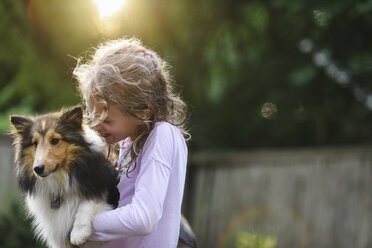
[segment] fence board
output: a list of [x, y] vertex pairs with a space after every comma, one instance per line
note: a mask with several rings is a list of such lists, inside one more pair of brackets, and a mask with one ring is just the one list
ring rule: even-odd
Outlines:
[[6, 212], [10, 206], [12, 201], [19, 201], [20, 195], [16, 185], [14, 169], [13, 162], [13, 157], [11, 147], [11, 140], [9, 136], [0, 134], [0, 214]]

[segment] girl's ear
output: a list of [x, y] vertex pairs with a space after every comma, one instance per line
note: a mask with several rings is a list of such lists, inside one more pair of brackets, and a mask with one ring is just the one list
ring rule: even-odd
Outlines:
[[152, 111], [149, 109], [144, 109], [143, 111], [145, 119], [148, 120], [152, 117]]
[[15, 131], [19, 133], [23, 133], [23, 132], [31, 127], [33, 123], [31, 119], [32, 118], [26, 117], [28, 116], [18, 115], [14, 115], [10, 116], [10, 121]]
[[75, 128], [81, 129], [83, 120], [83, 116], [82, 109], [80, 105], [77, 105], [65, 110], [63, 110], [60, 120], [60, 122], [66, 125], [71, 126]]

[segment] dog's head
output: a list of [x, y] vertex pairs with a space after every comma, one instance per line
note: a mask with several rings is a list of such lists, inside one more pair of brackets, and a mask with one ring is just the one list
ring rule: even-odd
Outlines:
[[10, 116], [10, 120], [12, 128], [11, 132], [14, 138], [14, 142], [16, 149], [16, 155], [20, 165], [26, 169], [31, 175], [34, 174], [39, 177], [46, 177], [54, 172], [61, 170], [69, 171], [68, 163], [77, 156], [77, 152], [80, 148], [78, 144], [82, 139], [82, 120], [83, 118], [81, 106], [75, 106], [57, 113], [51, 113], [34, 117], [19, 115]]

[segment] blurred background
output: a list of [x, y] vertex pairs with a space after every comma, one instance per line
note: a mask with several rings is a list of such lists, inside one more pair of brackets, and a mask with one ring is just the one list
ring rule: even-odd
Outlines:
[[58, 110], [62, 107], [82, 103], [71, 75], [78, 57], [89, 58], [95, 46], [106, 40], [124, 37], [136, 37], [170, 63], [178, 89], [192, 110], [188, 124], [191, 132], [189, 164], [183, 211], [195, 230], [200, 247], [274, 248], [279, 247], [372, 247], [372, 145], [372, 0], [309, 1], [267, 0], [238, 1], [216, 0], [180, 0], [176, 1], [156, 0], [0, 0], [0, 247], [42, 247], [34, 239], [28, 222], [24, 222], [24, 213], [20, 194], [15, 184], [9, 130], [9, 114], [35, 114]]

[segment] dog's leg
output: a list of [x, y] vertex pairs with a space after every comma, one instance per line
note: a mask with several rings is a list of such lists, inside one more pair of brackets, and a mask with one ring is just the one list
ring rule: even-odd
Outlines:
[[92, 222], [94, 217], [95, 211], [95, 204], [92, 200], [88, 200], [80, 203], [76, 214], [75, 219], [72, 230], [70, 236], [70, 240], [73, 245], [80, 245], [84, 243], [91, 234], [92, 232]]
[[92, 234], [92, 223], [94, 218], [97, 213], [111, 209], [108, 204], [104, 203], [98, 203], [93, 200], [86, 200], [81, 203], [78, 208], [73, 226], [70, 237], [71, 244], [76, 245], [80, 245], [86, 242], [88, 237]]

